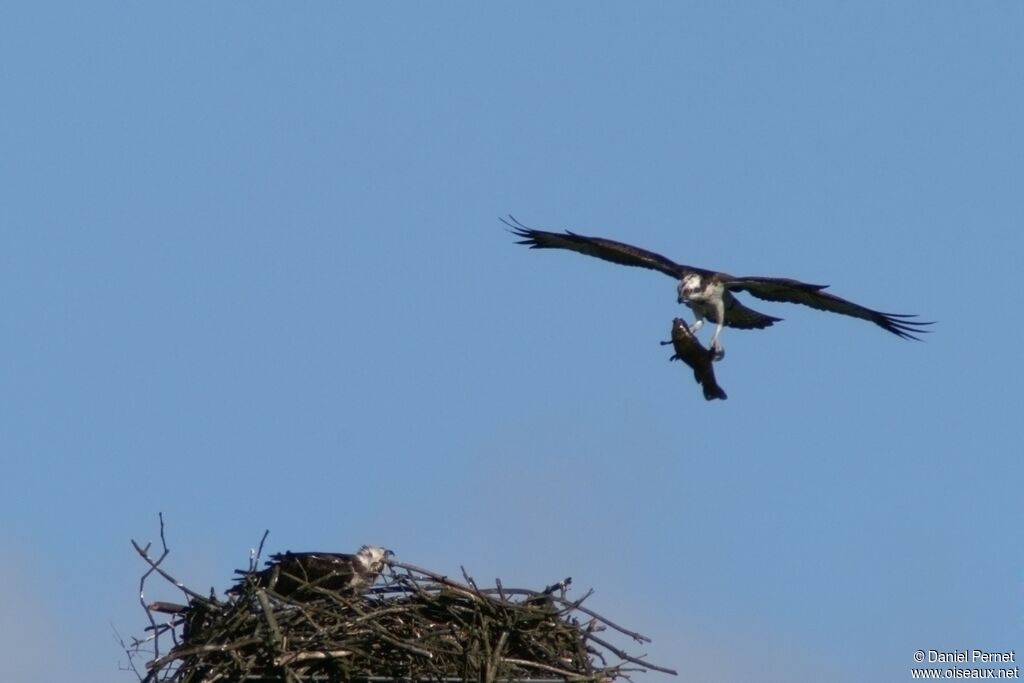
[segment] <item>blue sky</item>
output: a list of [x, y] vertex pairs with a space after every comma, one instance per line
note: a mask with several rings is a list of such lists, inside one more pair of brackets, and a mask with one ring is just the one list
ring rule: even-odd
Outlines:
[[[143, 569], [128, 541], [156, 539], [158, 511], [167, 519], [171, 570], [190, 586], [223, 588], [268, 527], [268, 550], [351, 550], [368, 541], [396, 549], [400, 559], [455, 574], [463, 564], [478, 580], [539, 587], [570, 574], [593, 608], [652, 637], [651, 660], [679, 669], [683, 681], [905, 680], [916, 649], [1024, 649], [1020, 337], [1018, 262], [1024, 250], [1024, 7], [1017, 3], [724, 3], [305, 3], [299, 11], [271, 3], [35, 3], [5, 7], [0, 25], [0, 182], [0, 495], [0, 586], [0, 656], [15, 679], [132, 681], [113, 635], [142, 632], [135, 585]], [[925, 343], [904, 342], [862, 321], [761, 301], [756, 308], [786, 319], [768, 331], [725, 331], [726, 358], [716, 369], [730, 400], [706, 404], [692, 378], [657, 345], [681, 310], [669, 278], [564, 252], [531, 252], [517, 245], [496, 218], [510, 212], [529, 225], [613, 237], [710, 269], [801, 278], [869, 306], [941, 321]]]

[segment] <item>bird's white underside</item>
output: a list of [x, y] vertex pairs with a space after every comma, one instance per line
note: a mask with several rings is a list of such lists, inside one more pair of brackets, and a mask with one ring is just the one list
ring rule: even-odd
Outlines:
[[724, 355], [724, 349], [719, 340], [724, 324], [725, 313], [724, 308], [724, 296], [725, 288], [723, 283], [712, 277], [706, 280], [696, 273], [691, 273], [683, 277], [678, 288], [679, 295], [695, 315], [695, 322], [690, 327], [690, 331], [694, 333], [702, 327], [706, 316], [717, 320], [716, 328], [711, 341], [711, 347], [716, 355], [716, 360], [720, 360]]

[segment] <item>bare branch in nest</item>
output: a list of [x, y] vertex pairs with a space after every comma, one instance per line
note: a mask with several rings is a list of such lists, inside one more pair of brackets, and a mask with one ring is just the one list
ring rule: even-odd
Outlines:
[[[126, 670], [129, 669], [141, 680], [142, 676], [136, 664], [137, 657], [134, 656], [134, 642], [132, 648], [127, 644], [116, 629], [112, 625], [114, 638], [116, 639], [121, 648], [126, 654], [128, 658], [128, 666]], [[124, 669], [123, 665], [121, 668]]]
[[159, 601], [155, 601], [146, 605], [146, 609], [151, 612], [157, 612], [167, 614], [178, 614], [186, 612], [188, 610], [188, 606], [182, 604]]
[[203, 602], [209, 601], [206, 597], [190, 589], [160, 568], [160, 565], [170, 552], [165, 541], [162, 513], [160, 513], [160, 536], [163, 548], [161, 555], [154, 561], [147, 552], [151, 544], [141, 547], [134, 539], [130, 542], [139, 555], [149, 564], [150, 568], [142, 577], [139, 584], [140, 600], [145, 608], [144, 597], [144, 587], [146, 579], [153, 573], [157, 573], [191, 598]]
[[[156, 560], [152, 560], [148, 554], [151, 543], [147, 543], [145, 547], [140, 547], [136, 541], [131, 541], [134, 548], [150, 566], [149, 570], [142, 575], [139, 582], [139, 601], [145, 611], [152, 630], [157, 631], [157, 623], [145, 603], [145, 584], [150, 575], [155, 571], [159, 571], [159, 566], [169, 553], [165, 538], [162, 512], [158, 514], [162, 553]], [[154, 656], [159, 657], [159, 642], [154, 639]]]
[[250, 554], [250, 560], [249, 571], [254, 572], [258, 571], [259, 561], [262, 556], [265, 541], [269, 534], [269, 529], [264, 531], [264, 532], [256, 549]]

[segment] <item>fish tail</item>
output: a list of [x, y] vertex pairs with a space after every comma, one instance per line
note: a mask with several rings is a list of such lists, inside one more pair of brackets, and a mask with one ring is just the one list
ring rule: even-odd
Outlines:
[[702, 386], [705, 399], [709, 401], [714, 399], [727, 400], [727, 393], [717, 384], [713, 371], [704, 372], [700, 380]]
[[706, 400], [710, 400], [719, 399], [723, 400], [727, 399], [727, 394], [722, 388], [712, 381], [704, 384], [704, 396]]

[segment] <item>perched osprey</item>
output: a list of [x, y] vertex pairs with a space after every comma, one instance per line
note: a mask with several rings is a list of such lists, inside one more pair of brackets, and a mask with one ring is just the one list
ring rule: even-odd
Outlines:
[[281, 595], [299, 600], [311, 600], [324, 590], [349, 594], [358, 594], [371, 587], [393, 554], [392, 551], [380, 547], [363, 545], [356, 554], [313, 552], [288, 552], [271, 555], [266, 568], [257, 572], [235, 571], [244, 577], [229, 592], [238, 595], [244, 582], [255, 581], [257, 585]]
[[673, 322], [670, 341], [662, 341], [662, 345], [672, 344], [676, 353], [669, 360], [681, 360], [692, 368], [695, 380], [702, 385], [704, 398], [708, 400], [720, 399], [725, 400], [727, 396], [724, 390], [717, 384], [713, 368], [714, 352], [704, 347], [690, 329], [686, 322], [680, 318], [675, 318]]
[[696, 319], [690, 330], [695, 333], [703, 324], [705, 317], [718, 324], [710, 344], [717, 361], [724, 357], [724, 349], [718, 340], [724, 326], [746, 329], [762, 329], [782, 320], [747, 308], [734, 296], [735, 292], [746, 292], [759, 299], [802, 304], [819, 310], [828, 311], [867, 320], [902, 338], [919, 339], [915, 335], [929, 331], [922, 328], [933, 323], [913, 321], [914, 315], [885, 313], [870, 309], [823, 291], [828, 286], [811, 284], [792, 279], [755, 276], [737, 277], [724, 273], [678, 264], [659, 254], [613, 240], [576, 234], [571, 232], [557, 233], [528, 228], [509, 215], [509, 220], [501, 219], [516, 236], [524, 238], [519, 243], [534, 248], [557, 248], [571, 250], [623, 265], [642, 267], [659, 271], [679, 280], [677, 291], [679, 303], [687, 305], [693, 312]]

